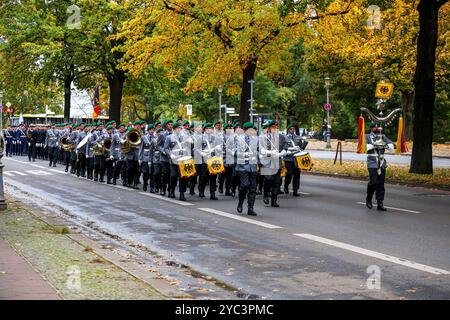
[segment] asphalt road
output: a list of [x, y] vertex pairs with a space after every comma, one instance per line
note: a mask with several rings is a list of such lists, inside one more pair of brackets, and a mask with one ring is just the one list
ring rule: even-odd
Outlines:
[[[386, 154], [385, 157], [388, 163], [403, 165], [409, 165], [411, 162], [411, 156], [405, 155]], [[308, 150], [313, 158], [322, 159], [332, 159], [334, 160], [336, 153], [335, 151]], [[359, 154], [352, 152], [343, 152], [342, 157], [343, 161], [361, 161], [365, 162], [368, 157], [364, 154]], [[433, 163], [434, 167], [439, 168], [450, 168], [450, 154], [449, 158], [437, 157], [433, 157]]]
[[[302, 197], [298, 198], [283, 195], [280, 199], [281, 208], [266, 207], [259, 196], [255, 209], [259, 215], [252, 217], [236, 214], [237, 199], [220, 196], [219, 202], [191, 197], [184, 203], [117, 186], [104, 185], [65, 174], [62, 168], [49, 168], [46, 162], [39, 161], [31, 164], [24, 158], [4, 159], [4, 179], [8, 190], [17, 189], [28, 193], [27, 200], [37, 205], [48, 203], [62, 207], [72, 214], [89, 220], [111, 233], [142, 244], [170, 259], [190, 266], [196, 270], [221, 280], [249, 294], [254, 298], [291, 299], [450, 299], [450, 193], [428, 189], [387, 186], [386, 206], [391, 207], [387, 213], [368, 210], [361, 202], [365, 196], [365, 183], [356, 181], [313, 176], [302, 176]], [[367, 285], [370, 277], [375, 279], [375, 286]]]

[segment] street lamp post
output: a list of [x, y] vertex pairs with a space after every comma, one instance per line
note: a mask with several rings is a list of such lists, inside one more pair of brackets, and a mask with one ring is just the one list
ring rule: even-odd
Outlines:
[[327, 93], [327, 135], [326, 140], [327, 142], [326, 147], [327, 149], [331, 149], [331, 142], [330, 135], [331, 137], [330, 126], [330, 95], [331, 79], [328, 77], [326, 77], [325, 80], [325, 86]]
[[5, 142], [3, 134], [3, 116], [2, 118], [3, 110], [3, 106], [2, 101], [3, 97], [3, 93], [4, 92], [0, 91], [0, 211], [6, 210], [7, 209], [7, 205], [5, 199], [4, 193], [3, 178], [3, 170], [4, 166], [1, 160], [3, 156], [4, 152]]
[[250, 99], [247, 101], [250, 102], [250, 111], [249, 109], [250, 115], [250, 122], [254, 123], [253, 122], [254, 112], [256, 110], [253, 108], [254, 104], [254, 96], [253, 98], [254, 90], [254, 85], [255, 81], [254, 80], [250, 80], [248, 81], [250, 84], [251, 88]]
[[222, 121], [222, 111], [221, 113], [222, 109], [222, 94], [223, 90], [222, 87], [220, 87], [218, 88], [219, 98], [219, 120]]

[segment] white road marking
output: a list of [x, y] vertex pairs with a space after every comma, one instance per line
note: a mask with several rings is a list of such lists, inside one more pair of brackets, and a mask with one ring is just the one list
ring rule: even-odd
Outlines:
[[35, 175], [45, 175], [43, 176], [48, 175], [46, 176], [51, 175], [52, 175], [51, 173], [41, 170], [30, 170], [25, 172]]
[[43, 169], [46, 169], [46, 167], [34, 164], [27, 163], [30, 164], [28, 165], [35, 167]]
[[47, 169], [50, 171], [62, 174], [66, 174], [66, 175], [70, 173], [63, 171], [62, 171], [55, 169]]
[[28, 175], [22, 172], [16, 171], [7, 171], [2, 173], [8, 176], [15, 176], [17, 175], [22, 176], [26, 176]]
[[[406, 212], [411, 213], [421, 213], [423, 212], [411, 210], [399, 208], [385, 206], [385, 208], [393, 210]], [[357, 204], [363, 205], [367, 205], [365, 203], [361, 202], [357, 202]]]
[[158, 199], [169, 202], [184, 206], [191, 206], [194, 204], [187, 202], [181, 201], [154, 194], [144, 192], [140, 192], [140, 194], [144, 195]]
[[353, 252], [372, 257], [404, 266], [426, 272], [438, 275], [450, 275], [450, 271], [445, 270], [436, 268], [418, 263], [400, 258], [377, 252], [359, 247], [344, 243], [321, 237], [308, 234], [293, 234], [296, 236], [306, 239], [321, 243]]
[[199, 210], [215, 214], [221, 216], [248, 223], [270, 229], [283, 229], [282, 227], [267, 223], [262, 222], [244, 217], [234, 214], [232, 214], [225, 212], [209, 208], [198, 208], [198, 210]]
[[300, 194], [307, 195], [311, 195], [311, 193], [301, 192], [298, 193]]

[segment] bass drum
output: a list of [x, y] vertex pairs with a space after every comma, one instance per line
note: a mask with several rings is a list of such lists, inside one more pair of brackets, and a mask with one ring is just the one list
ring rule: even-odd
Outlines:
[[194, 159], [190, 156], [184, 156], [186, 157], [182, 157], [177, 160], [179, 168], [181, 178], [189, 178], [196, 175], [196, 171]]
[[303, 151], [302, 152], [296, 153], [294, 156], [296, 160], [295, 163], [297, 168], [298, 168], [303, 171], [309, 171], [311, 170], [313, 166], [313, 162], [309, 152]]

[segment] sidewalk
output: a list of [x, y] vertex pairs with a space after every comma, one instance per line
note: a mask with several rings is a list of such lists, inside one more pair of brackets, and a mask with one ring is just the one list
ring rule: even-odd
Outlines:
[[4, 240], [0, 239], [0, 300], [59, 300], [60, 298], [55, 291], [35, 270], [7, 244]]

